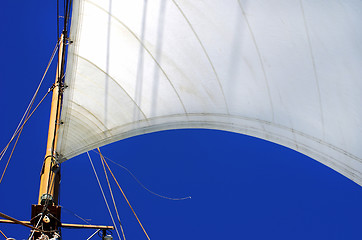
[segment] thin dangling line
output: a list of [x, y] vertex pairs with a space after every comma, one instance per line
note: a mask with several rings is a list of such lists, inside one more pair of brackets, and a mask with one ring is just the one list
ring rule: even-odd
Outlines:
[[143, 230], [145, 234], [148, 239], [149, 240], [151, 239], [149, 237], [141, 222], [137, 216], [134, 210], [131, 205], [122, 189], [119, 184], [108, 165], [103, 156], [101, 153], [99, 148], [97, 148], [99, 152], [99, 153], [103, 159], [108, 169], [116, 183], [122, 194], [129, 206], [137, 220], [139, 224]]

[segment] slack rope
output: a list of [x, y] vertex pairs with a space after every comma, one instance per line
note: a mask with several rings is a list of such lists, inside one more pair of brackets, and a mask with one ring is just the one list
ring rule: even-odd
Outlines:
[[[144, 189], [150, 193], [158, 197], [163, 198], [169, 200], [178, 201], [182, 200], [191, 199], [191, 196], [184, 197], [180, 198], [175, 198], [169, 197], [156, 193], [149, 189], [133, 174], [129, 169], [118, 163], [114, 161], [107, 157], [103, 156], [106, 159], [116, 165], [122, 168], [127, 171], [136, 182]], [[95, 150], [92, 151], [96, 152]], [[97, 153], [99, 154], [98, 151]]]
[[127, 198], [125, 194], [120, 186], [113, 173], [109, 167], [102, 154], [101, 153], [99, 148], [97, 148], [101, 157], [106, 165], [113, 178], [116, 183], [122, 194], [129, 206], [132, 211], [138, 222], [145, 234], [148, 240], [150, 240], [150, 239], [147, 233], [139, 219], [136, 214], [130, 203]]
[[92, 224], [88, 221], [86, 221], [91, 219], [87, 219], [87, 220], [81, 217], [72, 211], [68, 209], [63, 206], [58, 204], [58, 206], [74, 215], [74, 216], [78, 218], [87, 224], [91, 225]]

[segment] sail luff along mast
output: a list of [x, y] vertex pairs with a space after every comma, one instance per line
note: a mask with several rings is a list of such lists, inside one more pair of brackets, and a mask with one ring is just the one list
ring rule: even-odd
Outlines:
[[[39, 190], [38, 205], [32, 205], [32, 210], [30, 223], [35, 227], [29, 239], [35, 240], [46, 239], [61, 239], [60, 227], [73, 228], [99, 229], [98, 231], [102, 230], [102, 235], [103, 239], [106, 239], [106, 230], [111, 230], [115, 228], [112, 226], [89, 225], [75, 224], [65, 224], [61, 222], [61, 207], [58, 205], [60, 184], [60, 165], [57, 160], [56, 145], [57, 147], [58, 129], [60, 124], [62, 124], [60, 120], [63, 95], [65, 87], [64, 81], [65, 65], [66, 45], [71, 42], [68, 38], [68, 31], [70, 12], [72, 0], [65, 0], [64, 3], [64, 25], [62, 33], [58, 39], [58, 44], [59, 48], [58, 55], [58, 59], [55, 82], [52, 87], [52, 97], [46, 153], [42, 168], [40, 185]], [[41, 229], [39, 231], [35, 229]]]

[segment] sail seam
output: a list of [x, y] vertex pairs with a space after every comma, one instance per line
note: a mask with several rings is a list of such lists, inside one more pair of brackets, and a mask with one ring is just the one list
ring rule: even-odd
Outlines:
[[[98, 124], [93, 122], [96, 127], [97, 125], [97, 128], [101, 131], [107, 130], [107, 128], [99, 118], [98, 118], [90, 111], [83, 106], [78, 103], [77, 103], [73, 101], [73, 104], [82, 109], [88, 113], [96, 120], [103, 126], [104, 130], [101, 129], [103, 128], [98, 127]], [[74, 108], [72, 108], [72, 112], [73, 111], [77, 112], [77, 115], [83, 115], [83, 117], [89, 120], [90, 120], [86, 115], [82, 114]]]
[[271, 96], [269, 83], [266, 72], [264, 64], [259, 47], [258, 47], [255, 36], [252, 30], [249, 22], [243, 7], [242, 6], [240, 0], [238, 0], [238, 4], [246, 23], [252, 39], [255, 46], [260, 63], [267, 89], [268, 94], [268, 98], [269, 98], [273, 122], [274, 120], [274, 110], [272, 98]]
[[89, 0], [86, 0], [86, 1], [95, 6], [109, 15], [123, 26], [127, 31], [133, 35], [140, 44], [146, 51], [150, 56], [162, 72], [166, 78], [173, 89], [179, 100], [186, 115], [188, 114], [185, 106], [182, 100], [180, 95], [173, 84], [169, 77], [166, 73], [164, 69], [162, 68], [160, 64], [155, 58], [151, 52], [138, 37], [134, 32], [119, 19], [113, 15], [109, 13], [109, 12], [98, 5], [94, 3]]
[[227, 113], [229, 114], [229, 109], [226, 98], [224, 92], [223, 87], [221, 83], [215, 67], [205, 47], [200, 38], [196, 32], [190, 21], [186, 16], [182, 9], [181, 8], [176, 2], [175, 0], [171, 1], [173, 2], [182, 15], [184, 19], [185, 19], [191, 30], [195, 36], [201, 47], [214, 73], [219, 86], [224, 100]]
[[302, 0], [299, 0], [304, 23], [305, 31], [308, 43], [309, 50], [311, 58], [313, 69], [314, 76], [315, 78], [318, 95], [319, 105], [321, 113], [321, 119], [323, 135], [325, 135], [324, 122], [323, 110], [322, 105], [321, 95], [320, 91], [319, 80], [317, 72], [315, 59], [313, 51], [308, 27], [304, 9], [303, 5]]
[[123, 90], [123, 91], [131, 100], [137, 107], [144, 117], [146, 121], [148, 119], [146, 115], [142, 110], [140, 107], [128, 93], [116, 80], [107, 73], [94, 63], [91, 61], [77, 54], [75, 54], [77, 57], [87, 62], [95, 67], [107, 76]]

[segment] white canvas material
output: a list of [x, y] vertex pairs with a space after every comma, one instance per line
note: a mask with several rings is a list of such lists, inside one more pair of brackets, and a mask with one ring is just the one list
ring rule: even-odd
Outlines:
[[309, 156], [362, 185], [362, 106], [362, 1], [314, 0], [260, 0], [256, 1], [238, 0], [131, 0], [74, 0], [70, 38], [73, 42], [69, 47], [66, 74], [66, 85], [57, 152], [61, 155], [60, 162], [87, 151], [132, 136], [169, 129], [194, 128], [220, 129], [250, 135], [280, 144]]

